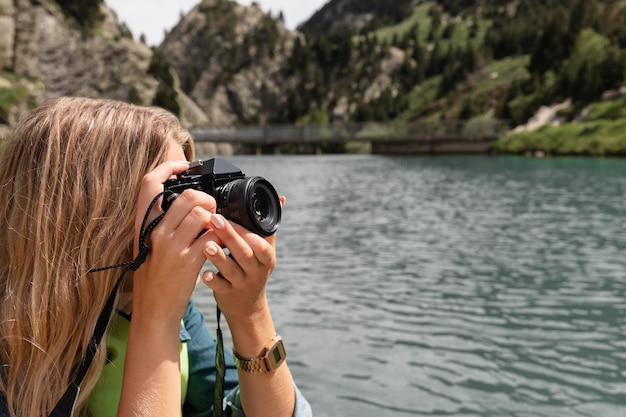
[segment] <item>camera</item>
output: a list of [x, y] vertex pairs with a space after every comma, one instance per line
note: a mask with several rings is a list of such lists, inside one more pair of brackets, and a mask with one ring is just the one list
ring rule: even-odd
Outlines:
[[214, 197], [217, 204], [216, 212], [233, 221], [262, 236], [269, 236], [275, 233], [279, 226], [281, 218], [281, 205], [277, 192], [270, 182], [259, 176], [248, 177], [238, 168], [224, 159], [218, 158], [213, 158], [205, 161], [201, 160], [191, 163], [189, 169], [173, 179], [166, 181], [164, 185], [165, 193], [162, 205], [163, 210], [167, 211], [177, 196], [185, 190], [189, 188], [202, 191]]

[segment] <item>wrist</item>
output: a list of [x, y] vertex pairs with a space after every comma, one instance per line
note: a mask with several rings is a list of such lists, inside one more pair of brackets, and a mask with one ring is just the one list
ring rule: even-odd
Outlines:
[[180, 323], [173, 324], [166, 322], [159, 322], [154, 320], [146, 319], [140, 315], [138, 316], [133, 314], [131, 317], [129, 334], [128, 339], [128, 347], [133, 346], [140, 351], [147, 357], [154, 357], [155, 355], [163, 359], [167, 358], [175, 361], [178, 357], [180, 346], [179, 337], [180, 327]]
[[131, 322], [140, 328], [160, 334], [164, 332], [168, 332], [178, 334], [180, 330], [180, 325], [183, 314], [166, 309], [160, 309], [157, 305], [150, 303], [143, 303], [135, 297], [132, 303], [131, 318]]
[[266, 305], [264, 309], [258, 310], [253, 314], [244, 316], [226, 317], [233, 342], [234, 348], [242, 358], [252, 358], [256, 357], [268, 341], [277, 335], [269, 309]]

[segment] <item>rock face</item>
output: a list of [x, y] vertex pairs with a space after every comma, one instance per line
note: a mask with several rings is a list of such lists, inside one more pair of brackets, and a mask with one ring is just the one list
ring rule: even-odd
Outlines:
[[[366, 42], [357, 47], [349, 36], [341, 43], [308, 42], [301, 32], [288, 30], [279, 19], [265, 13], [256, 5], [244, 6], [230, 0], [203, 0], [180, 20], [157, 49], [152, 49], [134, 40], [126, 27], [102, 0], [92, 0], [91, 6], [99, 5], [100, 17], [88, 24], [66, 14], [55, 0], [0, 0], [0, 130], [14, 126], [21, 114], [50, 97], [79, 96], [107, 98], [148, 105], [155, 103], [175, 110], [184, 126], [190, 128], [244, 124], [268, 124], [299, 120], [318, 120], [320, 113], [329, 112], [329, 121], [348, 121], [359, 103], [376, 102], [385, 94], [395, 96], [399, 88], [394, 76], [406, 60], [406, 53], [394, 46], [383, 52]], [[333, 0], [323, 9], [324, 15], [351, 14], [368, 15], [377, 3], [367, 4], [354, 0]], [[358, 76], [349, 75], [345, 68], [354, 68]], [[322, 56], [325, 67], [315, 60]]]
[[[65, 15], [56, 2], [49, 0], [0, 0], [0, 131], [10, 129], [24, 112], [49, 98], [61, 96], [81, 96], [107, 98], [149, 105], [155, 98], [160, 81], [149, 70], [154, 51], [142, 43], [135, 41], [124, 24], [120, 24], [115, 13], [102, 2], [100, 9], [102, 17], [94, 27], [86, 29], [74, 19]], [[247, 7], [228, 0], [204, 0], [182, 19], [159, 48], [170, 65], [181, 121], [187, 127], [272, 122], [284, 100], [284, 90], [290, 82], [282, 75], [284, 63], [293, 48], [294, 39], [303, 35], [286, 29], [284, 25], [255, 6]]]
[[15, 9], [13, 0], [0, 0], [0, 70], [4, 70], [12, 66], [13, 58], [14, 41], [15, 33], [15, 23], [14, 19]]
[[146, 95], [156, 86], [154, 81], [146, 80], [145, 73], [152, 54], [149, 48], [128, 38], [122, 37], [115, 25], [108, 24], [115, 18], [108, 9], [103, 9], [106, 17], [100, 36], [86, 35], [68, 25], [62, 24], [64, 17], [47, 2], [33, 4], [27, 0], [19, 0], [16, 14], [15, 51], [13, 71], [28, 78], [41, 80], [45, 87], [44, 98], [62, 95], [76, 95], [127, 100], [130, 86], [135, 86]]
[[[46, 99], [65, 95], [107, 98], [128, 101], [133, 95], [133, 101], [142, 104], [150, 104], [155, 96], [159, 82], [147, 72], [153, 54], [151, 49], [142, 43], [134, 41], [128, 32], [118, 22], [115, 13], [102, 4], [101, 9], [102, 19], [96, 27], [85, 30], [74, 20], [65, 16], [55, 2], [44, 0], [0, 0], [0, 86], [4, 101], [0, 105], [0, 124], [13, 126], [21, 114]], [[205, 116], [192, 101], [179, 91], [179, 101], [181, 105], [181, 119], [188, 126], [207, 120]]]
[[285, 28], [283, 24], [262, 12], [257, 6], [246, 7], [230, 1], [218, 0], [203, 0], [179, 22], [166, 37], [160, 48], [173, 68], [181, 76], [181, 89], [194, 100], [207, 116], [207, 123], [213, 125], [231, 125], [237, 123], [266, 123], [275, 118], [278, 107], [284, 103], [283, 91], [291, 82], [283, 76], [282, 69], [292, 50], [295, 39], [301, 35]]

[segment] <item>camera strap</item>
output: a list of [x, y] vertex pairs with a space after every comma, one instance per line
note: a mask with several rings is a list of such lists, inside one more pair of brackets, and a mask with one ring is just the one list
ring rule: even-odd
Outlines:
[[217, 305], [216, 309], [217, 329], [216, 328], [217, 344], [216, 353], [215, 357], [216, 375], [214, 390], [214, 398], [213, 417], [223, 417], [223, 401], [224, 389], [223, 389], [225, 377], [225, 363], [222, 331], [220, 327], [221, 315], [221, 311]]
[[148, 224], [148, 219], [149, 215], [163, 193], [159, 193], [152, 201], [145, 215], [141, 226], [139, 238], [139, 254], [134, 260], [106, 267], [90, 269], [89, 273], [124, 267], [125, 268], [117, 280], [107, 300], [103, 309], [98, 318], [93, 332], [74, 379], [52, 411], [49, 417], [72, 417], [75, 410], [76, 402], [80, 392], [80, 386], [93, 360], [110, 321], [119, 287], [126, 273], [131, 270], [136, 271], [146, 259], [150, 249], [146, 243], [149, 235], [157, 224], [162, 220], [164, 213], [162, 213], [156, 218]]

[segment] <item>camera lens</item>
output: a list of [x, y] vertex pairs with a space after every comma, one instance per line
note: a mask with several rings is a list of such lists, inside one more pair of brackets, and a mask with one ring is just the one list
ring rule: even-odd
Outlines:
[[251, 177], [231, 181], [215, 189], [215, 197], [218, 204], [218, 212], [227, 218], [238, 223], [261, 236], [269, 236], [275, 233], [280, 223], [281, 215], [280, 201], [274, 187], [266, 180], [260, 177]]
[[265, 221], [268, 215], [268, 199], [267, 195], [268, 194], [258, 191], [252, 195], [252, 205], [253, 213], [258, 221], [261, 222]]

